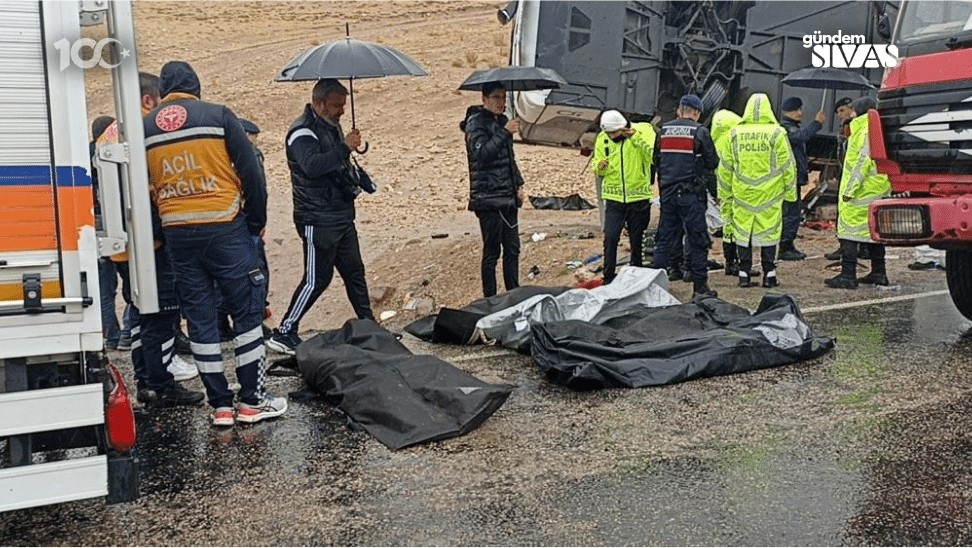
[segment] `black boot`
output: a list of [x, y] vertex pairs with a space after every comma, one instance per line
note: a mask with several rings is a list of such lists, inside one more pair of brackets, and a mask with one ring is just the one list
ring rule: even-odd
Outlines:
[[673, 267], [668, 270], [668, 281], [678, 281], [683, 279], [684, 275], [681, 269], [677, 267]]
[[704, 280], [695, 280], [693, 283], [693, 292], [692, 299], [694, 300], [698, 298], [714, 298], [718, 296], [717, 292], [709, 288], [707, 284], [707, 280], [703, 279]]
[[723, 242], [723, 251], [726, 262], [725, 269], [725, 274], [728, 276], [737, 276], [739, 271], [739, 264], [736, 245], [733, 243], [729, 243]]
[[841, 272], [838, 276], [825, 280], [825, 284], [829, 287], [833, 288], [848, 289], [856, 289], [858, 285], [856, 277], [856, 271], [858, 247], [857, 242], [848, 240], [840, 239], [841, 251]]
[[773, 288], [779, 286], [778, 278], [777, 278], [775, 270], [766, 273], [763, 278], [762, 287], [767, 288]]
[[805, 259], [806, 255], [795, 248], [792, 242], [782, 242], [780, 246], [780, 251], [778, 259], [782, 261], [797, 261]]
[[889, 281], [886, 274], [885, 247], [879, 244], [862, 244], [862, 247], [870, 247], [869, 255], [871, 262], [871, 271], [868, 275], [858, 279], [859, 283], [883, 286], [889, 285]]
[[744, 270], [739, 270], [738, 275], [739, 279], [738, 286], [743, 288], [747, 288], [752, 287], [756, 285], [752, 280], [750, 276]]
[[841, 250], [838, 246], [838, 249], [832, 252], [824, 254], [825, 259], [832, 261], [836, 261], [841, 259]]

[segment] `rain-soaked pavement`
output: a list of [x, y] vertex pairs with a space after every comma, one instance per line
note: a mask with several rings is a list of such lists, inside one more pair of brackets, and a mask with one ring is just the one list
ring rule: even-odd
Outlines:
[[271, 378], [271, 389], [291, 395], [291, 410], [281, 419], [221, 432], [210, 428], [205, 407], [139, 413], [141, 497], [136, 503], [112, 506], [93, 500], [0, 514], [0, 541], [6, 545], [920, 545], [972, 545], [972, 440], [967, 427], [972, 409], [972, 324], [957, 315], [938, 277], [926, 285], [894, 291], [830, 292], [831, 305], [890, 297], [902, 300], [835, 309], [825, 304], [804, 307], [815, 333], [837, 337], [837, 350], [816, 361], [659, 388], [576, 393], [544, 381], [528, 358], [490, 347], [463, 348], [408, 342], [416, 353], [434, 353], [486, 381], [515, 384], [517, 388], [506, 404], [480, 428], [463, 437], [392, 452], [363, 432], [350, 430], [340, 411], [306, 391], [299, 378]]

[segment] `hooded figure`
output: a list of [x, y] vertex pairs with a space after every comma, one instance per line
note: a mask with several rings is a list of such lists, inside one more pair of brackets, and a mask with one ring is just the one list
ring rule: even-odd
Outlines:
[[795, 201], [797, 194], [795, 163], [785, 129], [777, 123], [768, 95], [758, 92], [749, 98], [741, 122], [729, 131], [729, 153], [722, 159], [730, 175], [730, 186], [733, 199], [732, 214], [732, 231], [740, 256], [739, 285], [744, 288], [754, 285], [750, 280], [749, 272], [752, 266], [752, 247], [760, 247], [764, 272], [763, 287], [774, 287], [778, 285], [775, 269], [775, 251], [782, 232], [782, 204], [784, 200]]
[[[274, 398], [265, 391], [265, 355], [262, 326], [262, 308], [266, 295], [266, 278], [260, 269], [257, 243], [266, 224], [266, 184], [255, 154], [236, 115], [226, 106], [200, 101], [200, 81], [191, 67], [181, 60], [164, 64], [159, 76], [161, 103], [143, 118], [147, 163], [152, 196], [160, 214], [162, 230], [174, 273], [182, 313], [188, 323], [190, 344], [210, 405], [214, 408], [213, 426], [232, 426], [236, 421], [255, 422], [281, 415], [288, 408], [286, 398]], [[236, 395], [228, 388], [215, 312], [220, 298], [229, 307], [233, 325], [236, 376], [241, 387]]]
[[738, 257], [732, 229], [732, 210], [733, 204], [730, 173], [722, 159], [727, 157], [730, 152], [730, 142], [728, 138], [728, 132], [740, 122], [741, 117], [732, 111], [723, 109], [716, 112], [713, 116], [711, 134], [720, 162], [719, 166], [716, 170], [717, 188], [717, 197], [720, 203], [720, 213], [724, 222], [723, 231], [723, 250], [726, 261], [725, 271], [727, 275], [734, 276], [738, 275]]

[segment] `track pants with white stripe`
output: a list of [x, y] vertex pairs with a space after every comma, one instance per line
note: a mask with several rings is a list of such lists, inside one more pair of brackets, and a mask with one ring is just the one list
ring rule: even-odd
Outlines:
[[304, 258], [304, 276], [294, 293], [288, 309], [279, 326], [279, 331], [283, 333], [299, 333], [299, 321], [323, 293], [333, 279], [333, 274], [336, 267], [344, 283], [347, 296], [358, 319], [375, 319], [370, 304], [365, 274], [365, 268], [361, 257], [357, 233], [353, 221], [337, 226], [298, 225], [297, 230], [303, 242]]

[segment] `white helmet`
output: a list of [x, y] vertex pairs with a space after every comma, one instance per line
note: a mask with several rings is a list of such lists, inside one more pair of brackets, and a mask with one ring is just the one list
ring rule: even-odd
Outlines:
[[609, 110], [602, 113], [600, 119], [600, 126], [603, 131], [607, 133], [612, 133], [622, 129], [627, 126], [628, 122], [620, 112], [616, 110]]

